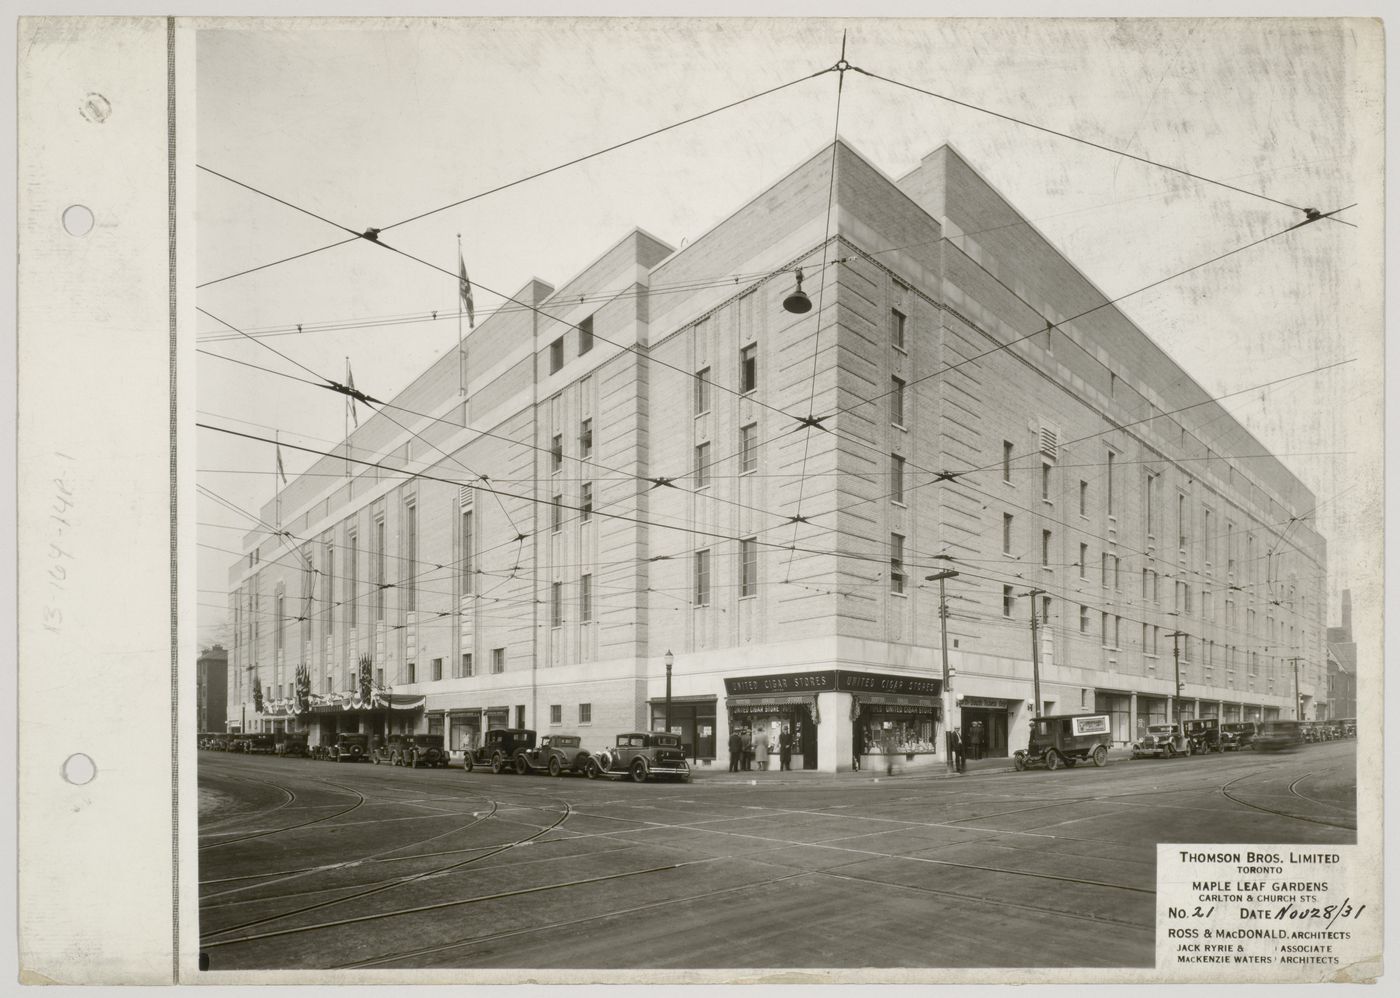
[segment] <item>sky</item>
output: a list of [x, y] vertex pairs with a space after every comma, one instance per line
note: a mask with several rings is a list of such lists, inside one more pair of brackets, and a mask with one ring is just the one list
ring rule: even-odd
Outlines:
[[[328, 220], [356, 230], [390, 225], [787, 83], [781, 91], [389, 230], [394, 245], [455, 273], [458, 234], [482, 311], [535, 276], [559, 287], [635, 226], [678, 247], [700, 235], [839, 136], [894, 179], [948, 141], [1108, 296], [1117, 298], [1298, 222], [1295, 209], [1183, 176], [909, 89], [914, 86], [1297, 205], [1333, 211], [1356, 226], [1321, 221], [1123, 300], [1119, 306], [1210, 394], [1238, 393], [1222, 403], [1313, 490], [1329, 552], [1330, 623], [1342, 588], [1352, 588], [1357, 619], [1379, 619], [1381, 372], [1380, 31], [1360, 20], [802, 20], [572, 19], [258, 22], [202, 30], [197, 38], [196, 147], [197, 175], [195, 296], [201, 309], [191, 345], [289, 373], [307, 373], [235, 332], [289, 332], [262, 340], [320, 376], [340, 378], [349, 357], [358, 388], [387, 399], [457, 342], [455, 280], [360, 240], [226, 280], [218, 279], [345, 238]], [[341, 398], [297, 382], [200, 354], [197, 390], [199, 420], [329, 450], [344, 434]], [[274, 495], [274, 458], [268, 446], [199, 431], [198, 484], [253, 514]], [[199, 642], [224, 638], [227, 574], [252, 519], [199, 495]], [[843, 33], [849, 63], [837, 107], [837, 73], [811, 77], [840, 59]], [[1265, 389], [1243, 390], [1340, 361], [1352, 363]], [[289, 476], [313, 457], [284, 449]], [[396, 321], [438, 310], [440, 321]]]

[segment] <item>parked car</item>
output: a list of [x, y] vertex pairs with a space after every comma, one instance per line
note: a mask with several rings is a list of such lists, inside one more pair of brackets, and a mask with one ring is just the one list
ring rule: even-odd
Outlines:
[[1219, 721], [1216, 717], [1190, 719], [1184, 722], [1184, 732], [1188, 740], [1191, 754], [1201, 754], [1223, 751]]
[[335, 742], [331, 745], [329, 758], [333, 761], [342, 762], [370, 762], [369, 741], [369, 735], [365, 733], [342, 732], [337, 734]]
[[1256, 729], [1256, 723], [1251, 721], [1243, 722], [1227, 722], [1221, 726], [1220, 743], [1222, 751], [1237, 751], [1253, 748], [1253, 741]]
[[1294, 720], [1273, 720], [1263, 722], [1254, 738], [1254, 749], [1262, 751], [1275, 751], [1293, 748], [1305, 743], [1301, 722]]
[[515, 771], [521, 775], [543, 771], [557, 777], [566, 773], [585, 774], [590, 754], [581, 748], [581, 738], [577, 735], [554, 734], [541, 737], [538, 746], [518, 749], [514, 756]]
[[1064, 765], [1072, 767], [1078, 762], [1089, 761], [1100, 767], [1106, 764], [1110, 739], [1109, 716], [1085, 714], [1037, 717], [1033, 722], [1028, 748], [1014, 752], [1013, 761], [1016, 769], [1020, 771], [1030, 767], [1043, 766], [1054, 771]]
[[1132, 758], [1153, 757], [1173, 758], [1178, 755], [1190, 755], [1191, 745], [1179, 723], [1149, 725], [1145, 736], [1132, 745]]
[[641, 783], [652, 777], [669, 777], [689, 782], [691, 776], [689, 766], [684, 757], [681, 739], [678, 735], [656, 732], [632, 732], [617, 735], [614, 746], [592, 754], [587, 765], [586, 774], [589, 778], [630, 775], [635, 782]]
[[276, 736], [270, 732], [259, 732], [242, 735], [240, 741], [240, 751], [252, 754], [273, 754], [276, 750]]
[[415, 767], [423, 765], [433, 768], [446, 767], [449, 756], [445, 749], [443, 736], [439, 734], [393, 734], [373, 745], [372, 756], [375, 764], [386, 763], [397, 766]]
[[514, 771], [513, 762], [517, 751], [531, 749], [536, 745], [537, 734], [534, 730], [506, 728], [487, 731], [480, 746], [466, 750], [464, 756], [464, 769], [470, 773], [476, 766], [489, 767], [494, 774], [504, 771]]
[[283, 757], [290, 755], [304, 757], [308, 756], [308, 732], [284, 732], [276, 734], [275, 745], [276, 755]]
[[1347, 718], [1340, 721], [1343, 737], [1350, 738], [1356, 736], [1356, 718]]

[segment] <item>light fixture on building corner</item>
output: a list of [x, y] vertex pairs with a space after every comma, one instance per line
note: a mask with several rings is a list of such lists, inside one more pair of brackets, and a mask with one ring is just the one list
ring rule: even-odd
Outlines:
[[812, 307], [810, 299], [802, 290], [802, 283], [803, 277], [801, 268], [797, 268], [796, 273], [796, 290], [783, 300], [783, 308], [787, 311], [794, 314], [804, 314], [810, 311]]

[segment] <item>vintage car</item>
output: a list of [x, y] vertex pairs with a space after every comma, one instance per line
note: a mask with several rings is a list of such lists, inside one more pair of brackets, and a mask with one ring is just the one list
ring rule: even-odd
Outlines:
[[449, 755], [444, 746], [443, 736], [439, 734], [395, 734], [382, 741], [376, 741], [371, 753], [375, 764], [386, 763], [398, 766], [416, 767], [422, 765], [432, 768], [441, 768], [447, 765]]
[[1194, 718], [1186, 721], [1183, 726], [1192, 754], [1203, 754], [1223, 751], [1219, 721], [1217, 717]]
[[330, 747], [328, 758], [332, 761], [343, 762], [370, 762], [369, 739], [369, 734], [365, 733], [341, 732], [336, 735], [335, 740]]
[[1289, 749], [1304, 744], [1304, 738], [1301, 722], [1294, 720], [1273, 720], [1263, 722], [1254, 736], [1253, 745], [1257, 751], [1273, 751]]
[[1221, 726], [1220, 745], [1222, 751], [1237, 751], [1253, 748], [1253, 740], [1256, 729], [1256, 723], [1251, 721], [1242, 722], [1226, 722]]
[[518, 749], [514, 756], [515, 771], [521, 775], [544, 771], [555, 777], [568, 773], [585, 775], [590, 754], [581, 748], [581, 738], [577, 735], [556, 734], [543, 736], [536, 747]]
[[1342, 737], [1347, 738], [1355, 737], [1357, 732], [1356, 729], [1356, 718], [1344, 718], [1340, 722], [1342, 733]]
[[613, 746], [592, 754], [587, 764], [586, 775], [590, 778], [630, 775], [635, 782], [641, 783], [652, 777], [671, 777], [688, 783], [691, 777], [689, 765], [685, 760], [680, 736], [661, 732], [631, 732], [618, 735]]
[[308, 732], [282, 732], [275, 735], [275, 750], [277, 755], [283, 757], [291, 755], [303, 757], [308, 756]]
[[1132, 758], [1155, 757], [1171, 758], [1180, 755], [1191, 755], [1191, 745], [1180, 724], [1150, 724], [1144, 737], [1132, 744]]
[[1104, 766], [1107, 761], [1110, 738], [1109, 718], [1105, 715], [1082, 714], [1037, 717], [1033, 720], [1028, 749], [1015, 751], [1013, 758], [1014, 767], [1020, 772], [1030, 767], [1043, 766], [1054, 771], [1064, 765], [1072, 767], [1079, 761], [1092, 761], [1095, 766]]
[[478, 766], [489, 767], [494, 774], [504, 771], [515, 771], [513, 761], [518, 751], [535, 747], [537, 734], [534, 730], [506, 728], [487, 731], [480, 746], [466, 750], [464, 754], [464, 768], [468, 773]]
[[276, 750], [276, 736], [270, 732], [247, 733], [240, 737], [237, 750], [245, 753], [256, 754], [273, 754]]

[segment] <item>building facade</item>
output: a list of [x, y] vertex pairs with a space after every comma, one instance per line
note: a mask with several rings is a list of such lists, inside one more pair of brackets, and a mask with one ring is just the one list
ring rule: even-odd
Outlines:
[[1352, 628], [1351, 594], [1349, 590], [1343, 590], [1341, 600], [1341, 625], [1327, 628], [1328, 676], [1328, 690], [1325, 708], [1318, 710], [1317, 719], [1341, 720], [1357, 718], [1357, 707], [1356, 703], [1357, 649]]
[[[726, 762], [728, 734], [743, 727], [794, 738], [794, 766], [836, 771], [896, 755], [902, 765], [940, 764], [949, 721], [976, 755], [1005, 755], [1026, 743], [1038, 688], [1041, 713], [1108, 713], [1115, 742], [1128, 743], [1150, 722], [1194, 716], [1285, 718], [1325, 697], [1325, 541], [1311, 529], [1312, 494], [1120, 312], [950, 147], [939, 148], [905, 177], [892, 181], [840, 141], [812, 158], [680, 251], [636, 230], [559, 289], [534, 279], [465, 339], [466, 395], [458, 394], [458, 357], [444, 356], [261, 512], [284, 531], [252, 531], [229, 578], [234, 641], [229, 694], [256, 727], [311, 726], [313, 740], [342, 729], [442, 731], [455, 751], [497, 726], [575, 732], [597, 748], [619, 732], [666, 725], [680, 732], [697, 762]], [[951, 717], [944, 719], [939, 587], [926, 577], [944, 570]], [[783, 308], [800, 267], [813, 309], [798, 315]], [[309, 669], [309, 709], [293, 706], [297, 665]]]
[[197, 660], [196, 678], [197, 682], [197, 731], [202, 732], [225, 732], [227, 728], [227, 701], [229, 688], [228, 667], [228, 651], [216, 643], [210, 648], [202, 650]]

